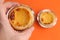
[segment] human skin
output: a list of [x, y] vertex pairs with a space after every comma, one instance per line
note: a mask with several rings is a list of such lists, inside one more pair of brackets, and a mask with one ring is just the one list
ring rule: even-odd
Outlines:
[[9, 2], [3, 3], [4, 0], [1, 0], [0, 5], [0, 40], [29, 40], [30, 37], [34, 29], [33, 25], [31, 28], [30, 28], [23, 31], [17, 31], [12, 28], [8, 20], [6, 13], [9, 8], [13, 5], [15, 5], [15, 3], [11, 2]]

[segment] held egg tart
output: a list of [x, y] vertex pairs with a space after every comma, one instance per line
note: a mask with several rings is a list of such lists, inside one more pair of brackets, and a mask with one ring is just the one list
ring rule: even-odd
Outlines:
[[57, 22], [57, 18], [54, 13], [55, 12], [50, 11], [52, 10], [46, 9], [41, 11], [38, 13], [38, 14], [37, 18], [38, 22], [41, 26], [45, 28], [49, 28], [53, 27], [56, 23]]
[[32, 25], [34, 21], [34, 12], [31, 8], [27, 6], [22, 4], [23, 5], [18, 5], [13, 7], [9, 10], [7, 14], [8, 14], [8, 19], [13, 28], [17, 30], [24, 30], [32, 26]]

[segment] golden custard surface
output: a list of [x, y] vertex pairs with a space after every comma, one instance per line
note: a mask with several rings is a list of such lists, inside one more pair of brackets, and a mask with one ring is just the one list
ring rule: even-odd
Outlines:
[[51, 13], [47, 12], [43, 12], [42, 14], [41, 12], [40, 19], [41, 17], [41, 22], [44, 24], [49, 24], [53, 22], [53, 15]]
[[[11, 20], [12, 25], [17, 26], [23, 26], [27, 25], [30, 19], [30, 17], [29, 13], [26, 9], [22, 8], [16, 8], [10, 13], [15, 15], [13, 20]], [[12, 18], [13, 18], [13, 17], [12, 16]]]

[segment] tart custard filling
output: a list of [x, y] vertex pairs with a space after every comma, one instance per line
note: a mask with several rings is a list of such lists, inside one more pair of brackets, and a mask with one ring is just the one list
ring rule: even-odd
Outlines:
[[40, 16], [40, 20], [42, 24], [51, 24], [52, 23], [54, 18], [53, 19], [53, 15], [49, 12], [42, 12]]
[[30, 17], [29, 11], [23, 8], [18, 7], [18, 8], [13, 9], [10, 13], [8, 17], [10, 22], [12, 26], [25, 26], [29, 23]]

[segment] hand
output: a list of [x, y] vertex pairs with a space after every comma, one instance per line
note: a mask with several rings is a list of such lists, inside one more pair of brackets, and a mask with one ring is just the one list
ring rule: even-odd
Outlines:
[[34, 29], [34, 27], [32, 27], [26, 30], [21, 32], [22, 31], [17, 31], [13, 29], [9, 23], [8, 19], [6, 15], [6, 12], [11, 6], [16, 4], [17, 3], [8, 2], [6, 3], [2, 3], [0, 6], [0, 40], [28, 40], [30, 37]]

